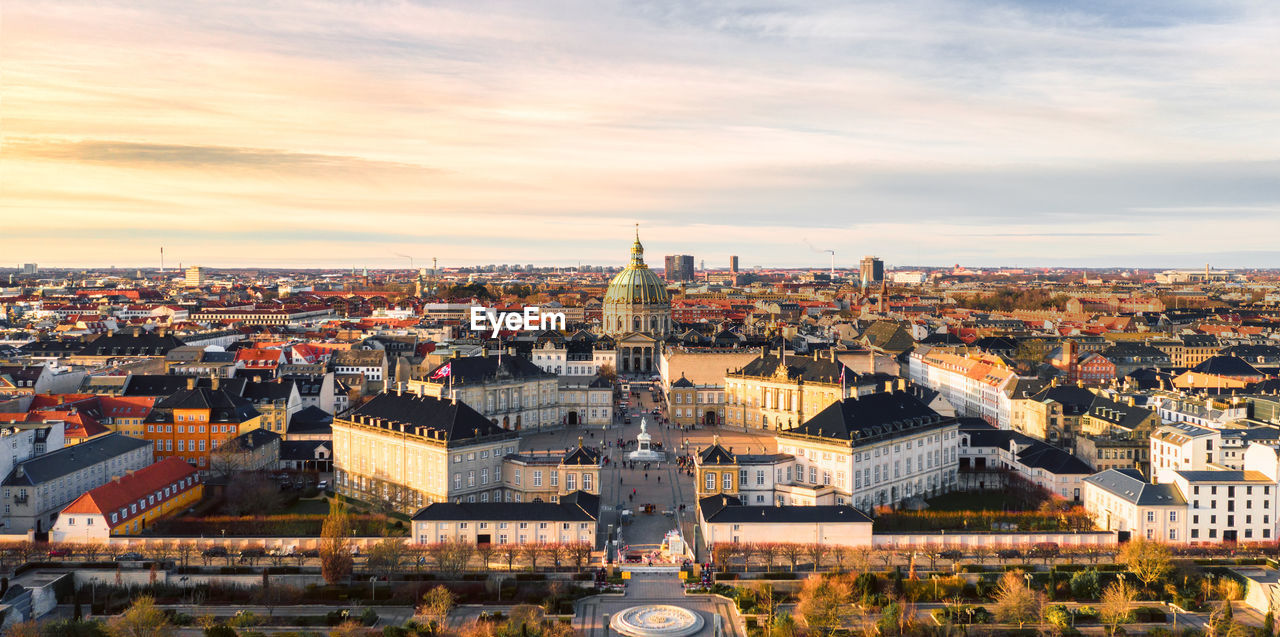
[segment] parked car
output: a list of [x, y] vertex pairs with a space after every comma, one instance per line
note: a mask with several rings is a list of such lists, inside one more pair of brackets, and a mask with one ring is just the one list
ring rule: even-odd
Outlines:
[[997, 551], [997, 556], [1001, 559], [1016, 559], [1022, 557], [1022, 552], [1015, 549], [1002, 549]]
[[202, 553], [204, 557], [224, 557], [228, 555], [228, 551], [225, 547], [217, 546], [206, 548]]
[[945, 550], [937, 553], [938, 558], [952, 561], [956, 561], [963, 559], [964, 555], [962, 551], [956, 550]]
[[53, 548], [48, 551], [48, 557], [68, 557], [72, 555], [72, 551], [67, 548]]
[[307, 558], [316, 558], [320, 557], [320, 551], [317, 549], [309, 549], [302, 552], [302, 555]]
[[245, 549], [240, 552], [240, 556], [242, 559], [247, 558], [260, 558], [265, 556], [266, 552], [262, 549]]
[[121, 554], [114, 559], [118, 562], [129, 561], [140, 561], [145, 559], [142, 554], [135, 552], [127, 552]]
[[317, 484], [317, 488], [323, 491], [328, 489], [329, 484], [326, 480], [322, 480]]

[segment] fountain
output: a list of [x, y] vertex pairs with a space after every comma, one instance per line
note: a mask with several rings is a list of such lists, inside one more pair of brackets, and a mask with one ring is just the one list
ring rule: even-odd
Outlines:
[[655, 604], [630, 607], [617, 613], [610, 619], [610, 628], [621, 634], [633, 637], [687, 637], [701, 630], [705, 622], [699, 613], [675, 606]]
[[637, 450], [630, 452], [627, 456], [628, 460], [642, 462], [662, 462], [666, 460], [666, 454], [656, 451], [651, 448], [651, 437], [647, 432], [647, 423], [646, 419], [642, 417], [641, 422], [641, 431], [637, 436]]

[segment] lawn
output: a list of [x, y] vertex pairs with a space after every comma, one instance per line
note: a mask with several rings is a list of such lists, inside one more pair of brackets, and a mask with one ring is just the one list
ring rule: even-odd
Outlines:
[[1029, 502], [1025, 494], [1002, 491], [992, 491], [988, 492], [958, 492], [942, 495], [926, 501], [931, 511], [1020, 511], [1035, 510], [1041, 505], [1039, 501]]
[[299, 499], [294, 505], [283, 511], [283, 515], [323, 515], [328, 514], [329, 510], [328, 500], [324, 499], [305, 500]]

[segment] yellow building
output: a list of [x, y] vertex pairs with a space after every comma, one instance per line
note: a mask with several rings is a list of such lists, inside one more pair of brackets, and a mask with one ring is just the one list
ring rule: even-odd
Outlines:
[[833, 350], [806, 356], [791, 355], [785, 357], [772, 353], [764, 353], [740, 369], [725, 375], [725, 425], [745, 429], [784, 430], [802, 423], [837, 401], [872, 391], [874, 386], [861, 387], [859, 381], [866, 381], [836, 359]]
[[148, 529], [155, 521], [190, 507], [202, 499], [203, 489], [198, 470], [186, 462], [171, 456], [139, 470], [130, 472], [83, 494], [62, 510], [50, 533], [51, 542], [101, 542], [112, 536], [137, 535]]
[[695, 463], [696, 475], [695, 485], [698, 499], [720, 494], [736, 496], [739, 492], [739, 467], [736, 457], [719, 445], [719, 437], [716, 436], [713, 445], [701, 451], [696, 457]]

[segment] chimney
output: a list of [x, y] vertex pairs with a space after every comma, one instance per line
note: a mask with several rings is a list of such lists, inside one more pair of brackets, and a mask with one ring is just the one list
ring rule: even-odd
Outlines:
[[906, 391], [907, 387], [907, 380], [904, 378], [899, 378], [897, 382], [897, 386], [900, 391]]
[[211, 376], [211, 389], [218, 390], [220, 385], [220, 375], [215, 374]]
[[196, 377], [189, 377], [187, 380], [187, 390], [194, 390], [196, 385]]

